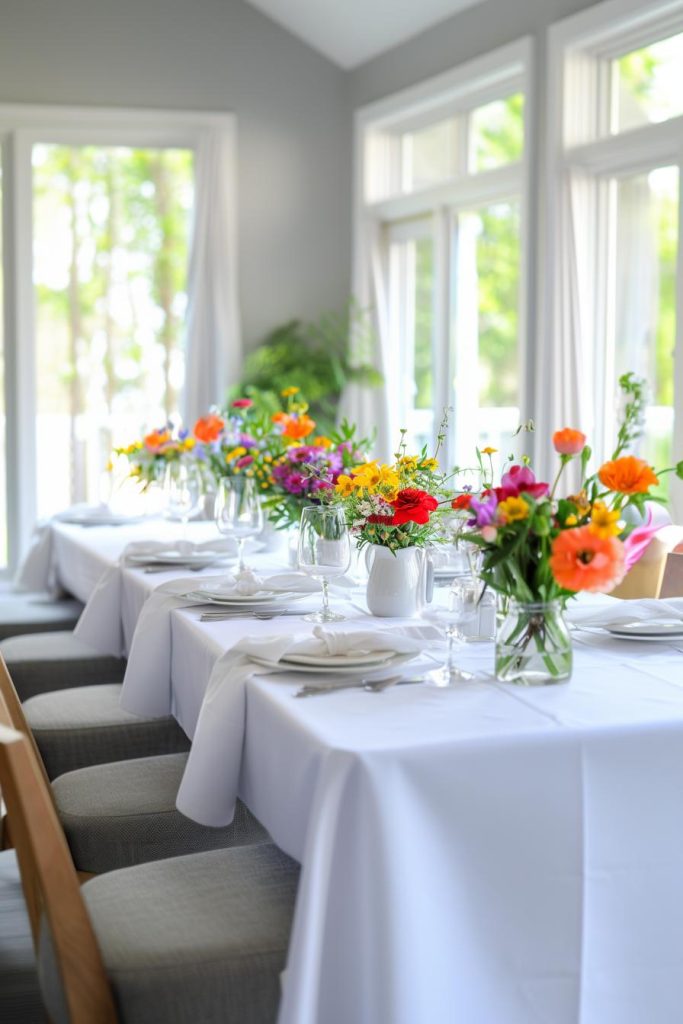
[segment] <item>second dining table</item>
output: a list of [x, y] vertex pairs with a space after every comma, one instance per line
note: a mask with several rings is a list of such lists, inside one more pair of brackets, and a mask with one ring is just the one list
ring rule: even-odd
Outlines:
[[[154, 574], [118, 563], [127, 543], [150, 536], [150, 523], [117, 530], [54, 524], [56, 573], [86, 604], [92, 640], [105, 607], [129, 659], [123, 700], [140, 707], [161, 694], [193, 742], [179, 805], [185, 815], [221, 825], [239, 794], [280, 846], [303, 865], [279, 1024], [559, 1024], [674, 1024], [683, 1003], [683, 877], [683, 654], [673, 638], [656, 646], [584, 632], [575, 634], [574, 671], [569, 684], [529, 689], [498, 683], [492, 676], [492, 644], [468, 644], [459, 650], [461, 661], [479, 677], [450, 690], [413, 683], [373, 693], [355, 687], [311, 699], [294, 699], [297, 689], [317, 676], [294, 670], [235, 676], [219, 667], [246, 635], [258, 639], [309, 634], [314, 626], [293, 615], [262, 622], [246, 616], [202, 623], [201, 608], [181, 601], [183, 570]], [[338, 597], [347, 620], [332, 629], [380, 629], [424, 636], [425, 654], [439, 658], [439, 644], [415, 620], [375, 620], [364, 611], [361, 589]], [[261, 571], [274, 569], [271, 556], [263, 552], [252, 559]], [[135, 650], [158, 652], [142, 671]], [[194, 529], [192, 539], [205, 539], [211, 526]], [[301, 608], [314, 607], [315, 597], [301, 600]], [[216, 575], [210, 567], [192, 579]], [[110, 628], [102, 643], [115, 642]]]

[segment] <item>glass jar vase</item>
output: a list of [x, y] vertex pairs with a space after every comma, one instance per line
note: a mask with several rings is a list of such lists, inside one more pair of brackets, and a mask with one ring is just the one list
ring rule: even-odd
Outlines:
[[545, 603], [523, 603], [510, 598], [506, 614], [497, 628], [495, 651], [495, 675], [499, 681], [528, 686], [544, 685], [563, 682], [569, 679], [572, 671], [572, 646], [561, 603], [557, 601]]

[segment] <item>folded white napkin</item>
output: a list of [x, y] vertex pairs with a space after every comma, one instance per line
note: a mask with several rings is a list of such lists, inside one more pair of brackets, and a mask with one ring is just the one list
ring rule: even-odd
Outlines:
[[640, 622], [670, 620], [683, 620], [683, 598], [674, 598], [666, 600], [654, 599], [623, 600], [603, 596], [603, 601], [597, 604], [570, 603], [567, 607], [566, 618], [570, 623], [579, 626], [613, 627], [636, 621]]
[[[434, 645], [442, 636], [434, 626], [416, 625], [393, 629], [355, 630], [315, 627], [312, 637], [294, 638], [290, 635], [254, 636], [242, 639], [216, 662], [208, 684], [194, 734], [192, 747], [177, 799], [177, 807], [182, 813], [203, 824], [216, 827], [229, 824], [234, 814], [244, 738], [246, 707], [246, 680], [253, 675], [284, 671], [296, 671], [296, 667], [283, 664], [280, 659], [287, 653], [355, 653], [376, 650], [418, 654]], [[170, 713], [170, 684], [163, 693], [159, 691], [155, 710], [139, 711], [129, 702], [124, 681], [123, 707], [134, 712], [160, 715]]]

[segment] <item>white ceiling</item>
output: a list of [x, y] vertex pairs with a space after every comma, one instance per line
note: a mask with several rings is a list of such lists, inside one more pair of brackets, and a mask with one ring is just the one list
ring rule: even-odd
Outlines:
[[247, 0], [255, 7], [345, 69], [349, 69], [413, 36], [448, 17], [483, 0]]

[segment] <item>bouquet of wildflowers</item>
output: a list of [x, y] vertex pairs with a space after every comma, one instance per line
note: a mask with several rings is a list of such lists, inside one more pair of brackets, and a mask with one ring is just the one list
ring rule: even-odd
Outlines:
[[428, 456], [425, 448], [418, 456], [407, 453], [403, 430], [401, 444], [392, 464], [381, 464], [376, 460], [355, 466], [338, 477], [334, 491], [333, 500], [344, 508], [348, 525], [360, 549], [368, 544], [376, 544], [394, 551], [409, 547], [424, 546], [438, 535], [438, 517], [434, 515], [445, 495], [445, 476], [440, 472], [438, 458]]
[[127, 446], [113, 449], [115, 454], [126, 458], [130, 467], [129, 475], [142, 483], [144, 491], [153, 483], [162, 481], [168, 462], [190, 459], [204, 458], [202, 446], [198, 445], [196, 437], [191, 435], [189, 431], [177, 428], [169, 422], [164, 427], [154, 430]]

